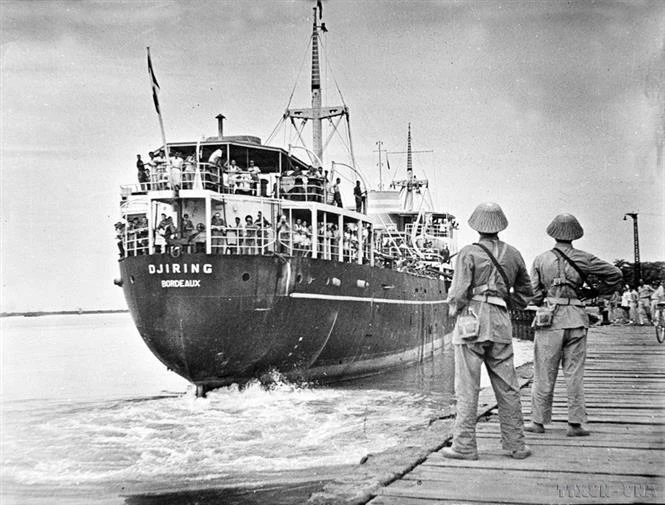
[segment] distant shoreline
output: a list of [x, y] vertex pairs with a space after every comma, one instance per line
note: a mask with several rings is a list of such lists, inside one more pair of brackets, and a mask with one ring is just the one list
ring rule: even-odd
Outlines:
[[125, 313], [129, 312], [128, 309], [102, 309], [100, 310], [78, 310], [56, 311], [37, 311], [15, 312], [4, 312], [0, 313], [0, 317], [17, 317], [21, 316], [26, 317], [37, 317], [51, 315], [71, 315], [94, 314], [119, 313]]

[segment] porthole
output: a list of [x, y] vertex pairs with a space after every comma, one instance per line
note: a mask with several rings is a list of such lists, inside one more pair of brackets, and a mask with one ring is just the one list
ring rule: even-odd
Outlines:
[[296, 277], [296, 282], [301, 283], [303, 278], [302, 274], [297, 274]]
[[132, 275], [130, 275], [129, 278], [130, 281], [133, 285], [135, 282], [135, 277]]
[[250, 274], [246, 272], [242, 274], [242, 280], [246, 282], [247, 281], [250, 279]]

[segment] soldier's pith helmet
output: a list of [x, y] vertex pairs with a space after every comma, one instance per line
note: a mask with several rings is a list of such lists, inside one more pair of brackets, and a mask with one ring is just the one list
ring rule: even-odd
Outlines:
[[576, 240], [582, 237], [584, 233], [583, 228], [573, 214], [558, 214], [553, 220], [546, 229], [547, 234], [553, 238], [559, 240], [569, 241]]
[[492, 202], [480, 203], [473, 212], [468, 221], [469, 226], [473, 229], [481, 233], [497, 233], [505, 229], [508, 225], [508, 221], [502, 209], [498, 204]]

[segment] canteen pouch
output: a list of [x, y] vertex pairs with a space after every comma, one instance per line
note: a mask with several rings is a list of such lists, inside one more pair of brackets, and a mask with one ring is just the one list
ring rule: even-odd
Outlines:
[[470, 308], [466, 313], [458, 317], [457, 322], [458, 331], [459, 335], [462, 340], [471, 340], [475, 339], [479, 336], [480, 324], [479, 320], [475, 313]]
[[546, 328], [552, 326], [554, 313], [556, 306], [544, 305], [537, 308], [534, 320], [533, 321], [532, 326], [536, 328]]

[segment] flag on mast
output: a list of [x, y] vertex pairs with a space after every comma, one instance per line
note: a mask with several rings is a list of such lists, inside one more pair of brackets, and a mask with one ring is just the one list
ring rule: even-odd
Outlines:
[[156, 112], [161, 115], [158, 98], [158, 92], [160, 88], [153, 70], [150, 53], [150, 49], [151, 48], [147, 47], [147, 57], [148, 69], [152, 90], [153, 101], [155, 106]]
[[147, 49], [147, 56], [148, 70], [152, 92], [153, 100], [158, 117], [166, 159], [166, 167], [168, 167], [168, 176], [171, 188], [174, 186], [174, 178], [171, 172], [171, 167], [172, 165], [169, 151], [169, 147], [166, 141], [164, 126], [158, 99], [158, 92], [160, 89], [159, 85], [156, 79], [152, 65], [149, 46]]

